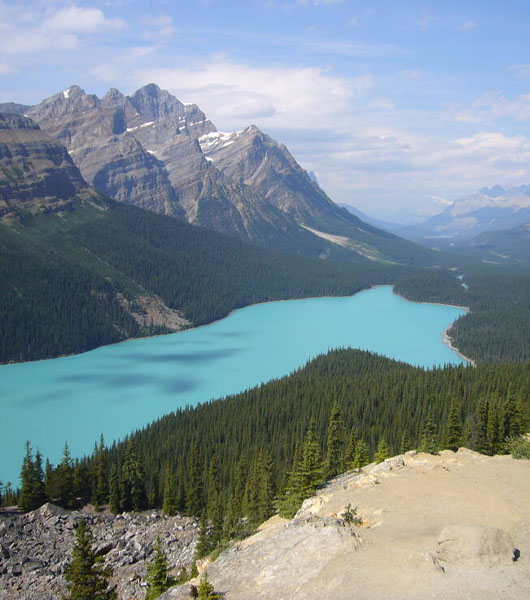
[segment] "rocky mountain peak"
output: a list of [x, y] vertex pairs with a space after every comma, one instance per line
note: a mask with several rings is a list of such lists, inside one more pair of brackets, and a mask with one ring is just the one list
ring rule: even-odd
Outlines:
[[153, 82], [144, 86], [132, 94], [129, 99], [138, 112], [148, 119], [154, 121], [169, 117], [182, 115], [185, 111], [184, 106], [178, 99], [167, 91], [162, 89]]
[[97, 108], [100, 102], [97, 96], [92, 94], [86, 94], [84, 90], [77, 85], [73, 85], [68, 88], [46, 99], [41, 103], [29, 109], [27, 113], [30, 117], [38, 121], [46, 119], [57, 119], [65, 117], [74, 113], [79, 113], [91, 109]]

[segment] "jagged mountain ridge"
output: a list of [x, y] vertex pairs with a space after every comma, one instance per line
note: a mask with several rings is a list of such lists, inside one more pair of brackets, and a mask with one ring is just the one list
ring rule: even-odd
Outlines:
[[28, 109], [26, 113], [54, 138], [65, 145], [84, 177], [99, 192], [119, 200], [239, 237], [266, 247], [314, 256], [347, 260], [431, 264], [437, 260], [436, 256], [413, 244], [365, 223], [333, 203], [283, 145], [277, 143], [254, 126], [233, 134], [221, 134], [196, 105], [185, 104], [154, 84], [148, 84], [128, 97], [113, 88], [101, 99], [75, 85]]

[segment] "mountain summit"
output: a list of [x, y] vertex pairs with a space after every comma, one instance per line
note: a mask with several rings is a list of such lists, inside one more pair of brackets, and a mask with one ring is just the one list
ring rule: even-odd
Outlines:
[[429, 264], [437, 262], [436, 255], [396, 236], [373, 227], [332, 202], [315, 180], [297, 162], [285, 146], [277, 142], [253, 125], [234, 133], [220, 133], [198, 106], [184, 103], [155, 84], [151, 83], [127, 96], [112, 87], [102, 99], [74, 85], [29, 108], [10, 103], [11, 110], [27, 109], [25, 114], [39, 124], [43, 131], [65, 146], [82, 175], [97, 191], [118, 200], [238, 237], [265, 247], [322, 258], [333, 258], [342, 260]]

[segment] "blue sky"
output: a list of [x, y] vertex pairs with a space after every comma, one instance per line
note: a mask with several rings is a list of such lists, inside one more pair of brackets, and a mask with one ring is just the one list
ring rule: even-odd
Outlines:
[[339, 0], [200, 0], [139, 2], [135, 0], [82, 1], [66, 2], [59, 0], [24, 2], [0, 0], [0, 100], [33, 104], [75, 83], [90, 93], [103, 94], [112, 86], [129, 93], [152, 80], [187, 102], [196, 102], [221, 130], [228, 131], [253, 123], [288, 146], [303, 167], [315, 171], [323, 188], [335, 201], [350, 203], [373, 215], [399, 220], [441, 209], [438, 199], [452, 200], [485, 185], [530, 183], [530, 42], [530, 4], [520, 1], [445, 1], [427, 2], [388, 0], [357, 1]]

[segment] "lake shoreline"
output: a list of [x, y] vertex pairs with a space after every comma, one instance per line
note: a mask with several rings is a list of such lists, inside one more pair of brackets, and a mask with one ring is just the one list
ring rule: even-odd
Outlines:
[[[101, 345], [81, 351], [36, 360], [20, 361], [12, 361], [5, 363], [0, 363], [0, 367], [32, 363], [38, 363], [59, 358], [66, 358], [80, 355], [106, 347], [142, 340], [158, 338], [193, 330], [209, 327], [228, 318], [236, 312], [250, 307], [279, 302], [292, 302], [310, 300], [341, 298], [350, 298], [363, 292], [382, 287], [388, 287], [392, 288], [392, 293], [407, 302], [418, 304], [424, 304], [462, 309], [467, 313], [471, 312], [469, 307], [462, 306], [437, 302], [427, 302], [411, 300], [395, 292], [395, 284], [378, 284], [361, 288], [352, 294], [342, 295], [331, 295], [301, 297], [262, 301], [235, 308], [231, 310], [225, 315], [206, 323], [200, 325], [185, 327], [179, 330], [136, 337], [130, 337], [119, 341]], [[459, 349], [453, 345], [449, 332], [453, 324], [451, 324], [442, 332], [442, 341], [446, 345], [459, 356], [474, 366], [476, 366], [475, 361], [461, 353]]]
[[[442, 342], [463, 359], [467, 361], [471, 366], [476, 367], [476, 362], [462, 353], [453, 343], [453, 339], [450, 335], [450, 331], [455, 323], [453, 322], [445, 328], [442, 334]], [[446, 306], [464, 310], [468, 314], [472, 313], [470, 307], [451, 304], [431, 302], [427, 302], [411, 300], [394, 291], [394, 286], [392, 286], [394, 294], [399, 297], [408, 302], [419, 304], [426, 304], [440, 306]], [[377, 288], [381, 286], [373, 286]]]

